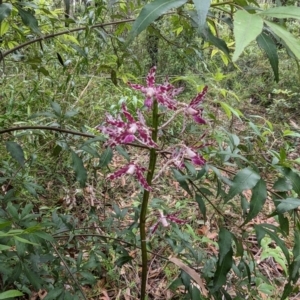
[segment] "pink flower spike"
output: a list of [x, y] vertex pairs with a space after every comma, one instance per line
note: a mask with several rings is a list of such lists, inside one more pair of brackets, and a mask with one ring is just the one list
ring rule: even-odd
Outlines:
[[135, 176], [136, 178], [143, 187], [146, 190], [151, 191], [151, 187], [148, 184], [146, 180], [143, 176], [143, 173], [145, 170], [146, 169], [134, 163], [129, 163], [120, 169], [109, 175], [106, 177], [110, 180], [113, 180], [127, 174]]
[[108, 140], [105, 144], [108, 146], [113, 147], [120, 144], [126, 144], [134, 142], [132, 141], [137, 141], [148, 147], [153, 148], [159, 146], [151, 139], [151, 132], [146, 123], [141, 113], [138, 110], [138, 120], [136, 121], [132, 115], [128, 111], [126, 107], [125, 103], [122, 103], [122, 112], [126, 119], [124, 122], [119, 115], [115, 118], [107, 113], [106, 118], [106, 122], [102, 125], [101, 125], [96, 128], [104, 134], [108, 136]]
[[180, 93], [184, 89], [180, 88], [176, 88], [166, 80], [164, 84], [155, 85], [155, 81], [156, 67], [152, 67], [149, 72], [146, 80], [147, 86], [145, 87], [141, 85], [137, 84], [128, 83], [130, 87], [136, 90], [140, 91], [146, 96], [144, 104], [146, 107], [151, 108], [153, 104], [155, 98], [159, 104], [166, 107], [171, 110], [177, 110], [177, 101], [173, 98]]
[[203, 90], [194, 98], [192, 100], [188, 106], [187, 107], [185, 111], [186, 114], [192, 116], [195, 122], [201, 124], [206, 124], [206, 122], [203, 118], [202, 116], [203, 112], [203, 108], [199, 108], [199, 106], [203, 101], [208, 89], [208, 88], [206, 85]]

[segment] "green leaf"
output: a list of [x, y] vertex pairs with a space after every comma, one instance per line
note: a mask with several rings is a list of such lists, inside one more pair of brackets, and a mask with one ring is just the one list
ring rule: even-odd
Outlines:
[[0, 251], [3, 251], [11, 249], [11, 246], [4, 245], [0, 244]]
[[56, 288], [52, 290], [50, 290], [47, 294], [47, 296], [43, 299], [46, 300], [54, 300], [58, 299], [59, 296], [63, 293], [64, 289], [62, 288]]
[[290, 181], [292, 185], [294, 191], [299, 195], [300, 195], [300, 176], [289, 168], [284, 168], [283, 167], [282, 172]]
[[279, 238], [276, 232], [278, 231], [278, 227], [277, 229], [275, 226], [268, 224], [261, 224], [259, 225], [254, 225], [255, 230], [256, 232], [258, 243], [260, 244], [263, 237], [267, 234], [269, 235], [271, 239], [273, 239], [276, 243], [281, 249], [286, 258], [288, 263], [290, 263], [290, 259], [289, 252], [286, 246], [283, 241]]
[[204, 222], [206, 222], [206, 207], [202, 197], [198, 194], [196, 194], [195, 198], [200, 210], [203, 215]]
[[232, 117], [232, 113], [233, 114], [239, 119], [241, 118], [239, 117], [244, 115], [237, 109], [235, 109], [226, 103], [221, 101], [218, 101], [218, 102], [221, 106], [229, 119]]
[[42, 281], [40, 277], [29, 269], [24, 263], [24, 272], [26, 276], [26, 277], [35, 289], [35, 290], [39, 290], [41, 289]]
[[279, 71], [278, 66], [279, 62], [278, 59], [277, 48], [275, 43], [272, 38], [263, 32], [256, 38], [256, 40], [260, 48], [264, 50], [269, 60], [271, 67], [272, 67], [276, 82], [280, 81], [279, 80]]
[[244, 221], [243, 225], [250, 221], [251, 220], [258, 215], [258, 214], [261, 210], [266, 200], [267, 196], [267, 189], [266, 184], [264, 180], [260, 179], [255, 186], [252, 191], [252, 196], [250, 202], [250, 209], [245, 221]]
[[284, 18], [289, 18], [300, 19], [300, 8], [295, 6], [277, 6], [279, 7], [274, 7], [263, 11], [256, 14], [261, 15], [269, 17], [281, 19]]
[[130, 161], [130, 157], [125, 149], [119, 145], [118, 144], [115, 148], [119, 154], [123, 156], [128, 162]]
[[15, 142], [7, 141], [6, 144], [6, 148], [9, 153], [10, 153], [11, 157], [15, 159], [21, 166], [24, 166], [25, 163], [25, 159], [23, 150], [21, 146]]
[[119, 267], [121, 267], [125, 264], [129, 262], [133, 259], [132, 257], [128, 255], [125, 255], [120, 257], [115, 261], [115, 265]]
[[20, 242], [25, 244], [29, 244], [36, 245], [37, 247], [38, 244], [32, 242], [26, 239], [22, 238], [18, 236], [14, 236], [14, 239]]
[[265, 22], [273, 32], [275, 34], [281, 39], [282, 39], [294, 55], [299, 59], [300, 59], [300, 41], [297, 39], [290, 33], [287, 30], [280, 26], [272, 22], [266, 21]]
[[300, 206], [300, 199], [294, 198], [289, 198], [282, 200], [283, 199], [274, 200], [281, 202], [276, 208], [276, 211], [279, 213], [284, 213], [291, 210], [295, 209]]
[[165, 13], [170, 10], [178, 7], [181, 6], [187, 2], [187, 0], [154, 0], [154, 1], [145, 5], [141, 11], [141, 12], [133, 24], [127, 40], [127, 44], [128, 44], [139, 34], [144, 30], [154, 21]]
[[41, 32], [38, 26], [38, 24], [37, 20], [30, 12], [26, 11], [20, 7], [18, 6], [15, 7], [17, 8], [21, 18], [24, 24], [25, 25], [29, 27], [32, 31], [40, 35], [41, 35]]
[[193, 196], [193, 195], [189, 188], [187, 181], [186, 180], [190, 177], [182, 174], [181, 173], [181, 172], [174, 168], [172, 168], [172, 171], [175, 178], [179, 183], [182, 188], [189, 193], [189, 195]]
[[201, 33], [201, 36], [207, 41], [218, 48], [219, 49], [225, 54], [229, 57], [229, 50], [225, 41], [215, 36], [211, 31], [211, 30], [207, 24], [205, 24], [205, 26]]
[[[251, 14], [242, 10], [240, 10], [235, 13], [234, 20], [234, 29], [235, 45], [235, 49], [232, 60], [236, 61], [246, 46], [258, 36], [261, 32], [263, 28], [263, 19], [259, 16], [255, 14]], [[251, 24], [251, 26], [248, 25]]]
[[76, 175], [76, 180], [79, 182], [81, 187], [84, 187], [87, 179], [87, 172], [85, 168], [84, 167], [82, 160], [75, 152], [71, 150], [73, 167]]
[[227, 274], [230, 270], [232, 266], [233, 260], [232, 258], [233, 254], [232, 248], [225, 256], [221, 264], [217, 263], [217, 268], [214, 275], [213, 285], [212, 292], [216, 292], [217, 291], [225, 284], [227, 280], [226, 278]]
[[237, 173], [232, 182], [229, 192], [226, 196], [225, 198], [225, 202], [229, 201], [231, 199], [238, 194], [247, 189], [252, 189], [257, 183], [260, 179], [260, 175], [255, 172], [251, 169], [249, 168], [245, 168]]
[[17, 290], [10, 290], [8, 291], [7, 291], [0, 293], [0, 298], [1, 300], [4, 299], [12, 298], [17, 297], [25, 295], [24, 294]]
[[210, 8], [211, 0], [200, 0], [202, 1], [197, 0], [193, 0], [197, 13], [198, 29], [200, 33], [204, 27], [205, 23], [206, 23], [206, 19], [209, 8]]
[[2, 3], [0, 6], [0, 23], [7, 17], [9, 16], [12, 10], [12, 5], [9, 3]]
[[219, 234], [219, 238], [218, 242], [219, 248], [219, 253], [218, 264], [221, 264], [223, 261], [228, 252], [230, 252], [232, 249], [232, 235], [229, 231], [224, 228], [221, 228]]
[[61, 112], [61, 107], [59, 103], [53, 101], [52, 103], [51, 101], [51, 106], [54, 112], [57, 117], [61, 117], [62, 111]]
[[287, 178], [283, 177], [281, 177], [274, 183], [273, 188], [274, 190], [281, 191], [288, 191], [292, 190], [292, 186], [290, 182]]
[[102, 154], [101, 154], [99, 163], [99, 167], [102, 168], [107, 166], [111, 161], [113, 156], [113, 152], [111, 148], [109, 147], [108, 146]]
[[300, 276], [300, 258], [299, 260], [300, 254], [300, 232], [299, 223], [298, 225], [294, 232], [294, 238], [293, 257], [293, 261], [290, 267], [290, 273], [289, 271], [290, 277], [289, 279], [295, 283], [296, 283]]

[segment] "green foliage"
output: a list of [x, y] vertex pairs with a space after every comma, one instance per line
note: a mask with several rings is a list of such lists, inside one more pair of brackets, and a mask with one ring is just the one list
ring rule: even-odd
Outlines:
[[[140, 83], [149, 65], [145, 29], [151, 27], [158, 40], [158, 75], [170, 74], [171, 83], [187, 87], [182, 98], [188, 99], [208, 83], [210, 92], [206, 109], [209, 124], [204, 132], [192, 123], [183, 124], [183, 118], [178, 118], [165, 130], [158, 133], [158, 138], [164, 147], [186, 141], [198, 147], [209, 163], [199, 171], [188, 160], [180, 171], [173, 167], [166, 177], [162, 173], [147, 210], [146, 226], [155, 224], [157, 210], [187, 220], [185, 225], [172, 223], [166, 228], [160, 225], [154, 235], [147, 232], [147, 254], [167, 276], [169, 289], [181, 299], [204, 299], [210, 297], [217, 299], [261, 299], [261, 292], [269, 297], [284, 299], [298, 292], [300, 246], [299, 207], [300, 181], [296, 153], [299, 129], [287, 125], [289, 109], [297, 112], [299, 91], [295, 76], [299, 55], [298, 24], [282, 19], [299, 18], [299, 9], [295, 7], [277, 7], [261, 10], [255, 1], [235, 1], [225, 4], [208, 1], [155, 1], [144, 4], [138, 16], [137, 6], [132, 2], [96, 3], [70, 12], [68, 20], [64, 16], [66, 11], [57, 4], [47, 1], [34, 3], [1, 3], [0, 8], [1, 72], [6, 73], [1, 78], [1, 138], [2, 162], [0, 168], [1, 195], [0, 224], [0, 247], [1, 299], [30, 295], [41, 289], [48, 291], [45, 299], [81, 299], [99, 296], [98, 284], [105, 278], [109, 289], [123, 291], [130, 285], [132, 298], [139, 299], [140, 286], [136, 286], [136, 274], [140, 275], [140, 257], [138, 249], [141, 239], [138, 227], [142, 198], [133, 181], [109, 183], [105, 178], [121, 162], [140, 156], [147, 162], [147, 149], [133, 150], [127, 146], [118, 146], [114, 150], [103, 145], [107, 139], [94, 128], [105, 120], [105, 111], [116, 115], [124, 100], [132, 114], [143, 107], [143, 97], [123, 84], [129, 81]], [[281, 267], [279, 281], [286, 281], [285, 287], [267, 275], [254, 257], [252, 246], [254, 232], [262, 250], [260, 260], [271, 258]], [[272, 94], [266, 116], [255, 116], [254, 107], [242, 102], [253, 94]], [[178, 257], [198, 275], [196, 282], [182, 265], [175, 268], [162, 267], [170, 254]], [[289, 58], [275, 45], [279, 40], [288, 51]], [[270, 63], [277, 86], [266, 66], [267, 58]], [[277, 18], [287, 23], [285, 28], [269, 18]], [[266, 59], [253, 45], [254, 40], [265, 53]], [[137, 17], [131, 26], [127, 16]], [[277, 118], [283, 118], [283, 123], [277, 125]], [[210, 234], [203, 233], [210, 224]], [[169, 116], [163, 112], [160, 120]]]

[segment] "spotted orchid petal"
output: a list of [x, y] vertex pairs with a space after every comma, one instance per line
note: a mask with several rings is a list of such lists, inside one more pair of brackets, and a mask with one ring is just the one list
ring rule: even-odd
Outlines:
[[141, 113], [138, 110], [138, 121], [129, 113], [125, 104], [126, 103], [122, 103], [122, 112], [125, 117], [126, 122], [122, 120], [122, 119], [119, 115], [115, 118], [107, 113], [106, 118], [106, 122], [102, 125], [98, 126], [97, 129], [109, 137], [106, 143], [109, 147], [114, 147], [120, 144], [127, 144], [132, 142], [137, 141], [148, 147], [153, 148], [159, 146], [151, 139], [151, 132], [147, 125], [145, 120]]
[[185, 110], [186, 115], [188, 115], [192, 116], [195, 122], [199, 124], [206, 124], [206, 122], [203, 118], [202, 116], [203, 112], [203, 108], [200, 108], [199, 106], [204, 100], [204, 98], [207, 93], [208, 88], [206, 85], [203, 90], [195, 97], [192, 100]]
[[167, 108], [171, 110], [177, 110], [177, 101], [173, 98], [181, 92], [182, 92], [183, 88], [176, 88], [171, 84], [167, 80], [162, 84], [155, 85], [155, 79], [156, 67], [152, 67], [147, 75], [146, 82], [147, 86], [144, 86], [136, 84], [128, 83], [131, 88], [141, 91], [146, 97], [144, 103], [145, 107], [151, 108], [153, 104], [154, 99], [156, 99], [158, 103]]
[[143, 173], [146, 169], [136, 164], [131, 162], [108, 176], [107, 178], [110, 180], [113, 180], [127, 174], [132, 175], [135, 177], [144, 188], [146, 190], [151, 191], [151, 188], [147, 182], [143, 175]]

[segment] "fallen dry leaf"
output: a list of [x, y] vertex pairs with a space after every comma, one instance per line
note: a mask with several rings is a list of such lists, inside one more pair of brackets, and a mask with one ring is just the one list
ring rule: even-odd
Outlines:
[[204, 285], [204, 284], [198, 273], [196, 271], [185, 264], [180, 260], [178, 258], [172, 257], [168, 259], [170, 260], [169, 261], [175, 264], [189, 275], [190, 275], [193, 280], [199, 285], [201, 292], [204, 296], [208, 296], [208, 292]]

